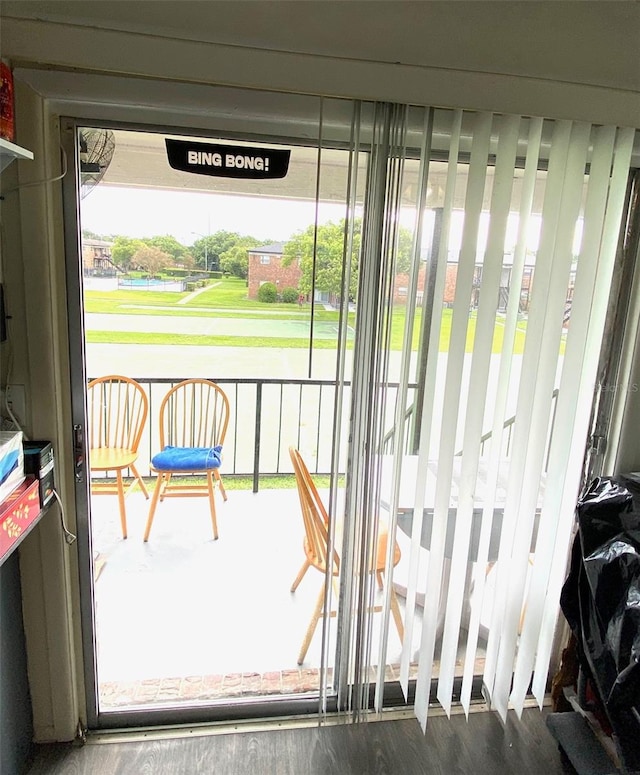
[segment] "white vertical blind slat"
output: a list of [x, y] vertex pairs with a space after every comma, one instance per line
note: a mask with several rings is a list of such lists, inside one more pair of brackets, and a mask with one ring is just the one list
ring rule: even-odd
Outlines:
[[[539, 523], [535, 556], [526, 604], [526, 613], [519, 646], [511, 696], [511, 702], [517, 712], [521, 713], [530, 681], [550, 568], [556, 536], [556, 531], [567, 516], [560, 511], [564, 490], [568, 491], [574, 499], [577, 492], [580, 467], [576, 462], [572, 477], [567, 476], [578, 404], [578, 396], [582, 379], [575, 377], [584, 373], [589, 316], [595, 288], [599, 249], [606, 205], [615, 129], [605, 128], [598, 131], [589, 173], [587, 198], [585, 208], [582, 247], [578, 260], [571, 315], [557, 403], [557, 416], [563, 419], [554, 426], [544, 498]], [[585, 441], [583, 432], [582, 447]]]
[[507, 223], [511, 199], [520, 119], [510, 116], [502, 119], [497, 149], [487, 246], [482, 267], [482, 277], [469, 382], [479, 400], [468, 399], [464, 423], [462, 464], [448, 593], [446, 601], [446, 615], [442, 643], [437, 696], [444, 709], [450, 713], [465, 589], [469, 567], [469, 552], [480, 451], [485, 405], [484, 397], [487, 390], [502, 271]]
[[[343, 283], [345, 288], [349, 289], [352, 269], [352, 259], [355, 212], [361, 204], [359, 200], [359, 182], [360, 158], [363, 152], [361, 145], [360, 134], [363, 122], [362, 107], [361, 103], [356, 103], [352, 117], [349, 154], [349, 172], [347, 180], [346, 214], [347, 226], [345, 237], [345, 254], [343, 258]], [[339, 335], [339, 346], [341, 354], [336, 364], [336, 383], [338, 387], [334, 409], [333, 448], [331, 469], [333, 475], [341, 470], [341, 461], [343, 418], [343, 406], [346, 401], [345, 388], [345, 379], [346, 365], [344, 355], [346, 348], [348, 321], [347, 314], [341, 320]], [[329, 642], [334, 630], [332, 626], [333, 619], [329, 616], [323, 616], [321, 637], [320, 690], [319, 703], [323, 713], [327, 713], [329, 687], [330, 665], [330, 655]], [[328, 556], [332, 556], [336, 548], [336, 521], [335, 517], [338, 513], [337, 496], [338, 487], [331, 486], [328, 509], [330, 517], [328, 548]], [[325, 589], [325, 611], [333, 611], [335, 591], [333, 583], [328, 583]]]
[[357, 342], [354, 354], [349, 460], [350, 480], [345, 499], [345, 522], [342, 544], [339, 607], [344, 613], [340, 620], [336, 658], [338, 673], [338, 698], [340, 707], [358, 718], [362, 711], [367, 692], [368, 668], [366, 661], [366, 635], [369, 624], [366, 581], [362, 575], [369, 539], [370, 521], [365, 518], [373, 509], [371, 488], [374, 477], [371, 456], [364, 453], [373, 446], [372, 439], [376, 431], [377, 387], [380, 373], [378, 311], [380, 291], [382, 229], [381, 217], [384, 207], [385, 179], [388, 151], [390, 106], [374, 104], [369, 127], [372, 135], [362, 229], [359, 281], [359, 306], [356, 324]]
[[[391, 177], [393, 184], [387, 203], [387, 217], [389, 224], [388, 260], [391, 270], [389, 274], [394, 274], [396, 264], [399, 240], [399, 225], [397, 215], [400, 209], [402, 200], [402, 187], [406, 147], [405, 149], [407, 111], [398, 123], [390, 167]], [[377, 712], [381, 712], [383, 707], [387, 658], [395, 542], [388, 541], [385, 562], [382, 612], [380, 624], [381, 634], [378, 655], [374, 707]], [[390, 535], [396, 535], [397, 515], [397, 496], [402, 457], [404, 428], [402, 420], [406, 406], [407, 388], [411, 355], [410, 348], [405, 349], [402, 358], [400, 383], [399, 385], [400, 399], [396, 401], [396, 407], [400, 407], [400, 413], [396, 415], [396, 428], [398, 440], [394, 470], [395, 489], [391, 502], [391, 507], [386, 527]], [[389, 294], [387, 300], [387, 308], [389, 312], [385, 350], [387, 357], [387, 367], [390, 348], [388, 339], [391, 331], [391, 319], [393, 307], [394, 281], [389, 283]], [[424, 153], [427, 169], [430, 154], [431, 112], [428, 110], [424, 136], [425, 140]], [[413, 315], [406, 314], [405, 338], [411, 341], [413, 330]], [[413, 299], [417, 283], [417, 271], [415, 271], [411, 285]], [[380, 427], [379, 449], [382, 446], [386, 428]], [[375, 575], [370, 573], [372, 591], [375, 586]], [[375, 537], [376, 541], [382, 526], [378, 523]], [[378, 510], [378, 522], [381, 515]]]
[[544, 325], [543, 343], [534, 372], [523, 372], [522, 379], [535, 379], [532, 413], [532, 424], [529, 430], [523, 480], [517, 483], [520, 491], [518, 512], [505, 513], [505, 519], [515, 519], [517, 524], [510, 561], [510, 577], [500, 641], [493, 702], [500, 715], [505, 719], [513, 673], [519, 626], [521, 620], [533, 530], [540, 485], [544, 469], [545, 453], [552, 406], [552, 398], [562, 332], [563, 317], [572, 258], [572, 243], [580, 209], [590, 130], [590, 125], [573, 124], [567, 162], [567, 170], [560, 202], [560, 216], [556, 236]]
[[[415, 491], [406, 602], [406, 611], [413, 612], [416, 608], [417, 589], [421, 563], [426, 563], [426, 550], [422, 549], [421, 542], [433, 414], [435, 409], [434, 402], [439, 353], [442, 318], [442, 303], [444, 295], [451, 217], [455, 192], [463, 111], [453, 111], [448, 158], [448, 164], [441, 224], [441, 240], [435, 263], [435, 274], [434, 305], [430, 312], [431, 318], [424, 389], [424, 395], [430, 399], [424, 403], [422, 417], [416, 419], [420, 424], [420, 436]], [[407, 697], [410, 666], [413, 653], [413, 638], [414, 616], [406, 616], [405, 635], [401, 657], [400, 682], [406, 698]], [[429, 312], [423, 309], [423, 315]]]
[[[387, 144], [387, 158], [384, 166], [385, 196], [381, 203], [381, 221], [382, 235], [378, 287], [378, 306], [374, 315], [377, 328], [375, 340], [377, 345], [374, 362], [373, 384], [376, 388], [376, 397], [371, 428], [373, 445], [367, 450], [371, 474], [364, 511], [363, 540], [359, 566], [363, 625], [360, 632], [364, 635], [360, 643], [360, 678], [362, 686], [360, 704], [363, 711], [368, 706], [369, 682], [372, 674], [376, 676], [376, 684], [381, 685], [380, 672], [384, 670], [384, 663], [374, 666], [372, 658], [375, 623], [373, 614], [376, 585], [372, 565], [378, 556], [376, 549], [379, 531], [381, 483], [380, 463], [372, 452], [380, 447], [384, 433], [389, 377], [389, 348], [393, 284], [392, 279], [395, 255], [394, 250], [397, 232], [397, 213], [400, 194], [400, 184], [404, 159], [404, 147], [403, 140], [407, 106], [388, 106], [389, 128]], [[377, 707], [382, 699], [381, 693], [376, 692], [375, 702]], [[389, 610], [383, 612], [383, 619], [388, 622]], [[386, 635], [386, 629], [383, 625], [383, 642]], [[392, 520], [395, 525], [395, 514]]]
[[473, 681], [475, 676], [476, 656], [487, 574], [490, 540], [494, 517], [495, 496], [501, 458], [503, 454], [503, 426], [506, 414], [515, 340], [520, 309], [521, 293], [536, 180], [543, 125], [543, 119], [530, 119], [524, 173], [521, 193], [517, 235], [512, 269], [509, 283], [510, 287], [504, 323], [503, 345], [500, 360], [495, 397], [489, 449], [486, 489], [487, 497], [483, 506], [480, 534], [478, 541], [477, 568], [473, 581], [474, 601], [469, 622], [460, 702], [467, 713], [469, 712]]
[[[579, 477], [578, 465], [582, 463], [600, 351], [605, 325], [609, 294], [603, 291], [609, 288], [611, 283], [635, 133], [634, 129], [625, 128], [618, 131], [603, 228], [595, 287], [598, 292], [594, 294], [589, 321], [586, 352], [581, 371], [581, 384], [575, 423], [575, 430], [566, 478], [576, 481]], [[548, 670], [556, 625], [559, 597], [565, 577], [575, 503], [574, 493], [566, 487], [560, 509], [561, 520], [551, 564], [538, 640], [532, 688], [535, 697], [541, 706], [546, 692]], [[606, 138], [606, 128], [600, 131]]]
[[[423, 215], [425, 206], [431, 149], [433, 121], [433, 109], [424, 109], [423, 137], [422, 146], [420, 150], [419, 186], [416, 192], [414, 231], [411, 256], [411, 267], [407, 298], [407, 312], [405, 318], [404, 341], [412, 342], [413, 331], [416, 320], [416, 303], [419, 275], [421, 268], [421, 254]], [[409, 378], [413, 357], [412, 348], [404, 348], [401, 361], [399, 386], [394, 421], [394, 439], [393, 478], [389, 502], [389, 511], [390, 527], [394, 534], [395, 530], [399, 488], [405, 442], [406, 429], [404, 420], [407, 411]], [[384, 605], [387, 615], [390, 608], [393, 579], [393, 560], [394, 544], [388, 541], [385, 575], [386, 584]], [[383, 698], [384, 672], [379, 670], [378, 683], [376, 690], [376, 706], [381, 707]], [[383, 655], [381, 648], [378, 665], [386, 665], [386, 651]], [[382, 645], [386, 650], [387, 642], [385, 637]], [[406, 642], [406, 632], [402, 647], [404, 651]], [[407, 617], [407, 623], [412, 622], [414, 617]], [[388, 615], [385, 628], [384, 632], [388, 631]], [[405, 700], [408, 693], [405, 688]]]
[[544, 226], [536, 259], [534, 287], [528, 316], [526, 338], [521, 374], [529, 376], [520, 379], [516, 409], [517, 422], [515, 426], [506, 498], [496, 571], [496, 584], [486, 652], [484, 675], [484, 690], [491, 702], [492, 697], [508, 586], [510, 582], [510, 558], [520, 499], [520, 483], [524, 480], [527, 447], [532, 420], [535, 380], [530, 377], [535, 374], [542, 344], [544, 317], [549, 289], [555, 237], [559, 216], [559, 205], [564, 181], [571, 130], [571, 122], [556, 123], [553, 133], [543, 208], [543, 220]]
[[[567, 556], [601, 342], [634, 132], [570, 122], [451, 111], [449, 148], [438, 255], [428, 267], [429, 299], [425, 362], [422, 413], [413, 419], [420, 431], [415, 479], [409, 486], [413, 517], [410, 541], [403, 540], [404, 562], [408, 560], [405, 623], [399, 678], [405, 698], [409, 695], [418, 597], [424, 595], [414, 710], [425, 731], [435, 676], [440, 705], [450, 714], [460, 646], [466, 647], [461, 702], [468, 714], [476, 669], [483, 603], [492, 604], [483, 680], [486, 699], [504, 720], [510, 703], [520, 714], [531, 679], [538, 702], [543, 699]], [[340, 707], [355, 720], [363, 719], [370, 705], [370, 683], [375, 680], [374, 709], [383, 710], [389, 645], [393, 542], [388, 542], [381, 617], [371, 609], [376, 595], [372, 564], [383, 519], [395, 535], [404, 459], [410, 372], [416, 361], [411, 343], [418, 317], [412, 303], [407, 305], [397, 389], [390, 381], [396, 369], [391, 351], [396, 257], [403, 204], [407, 106], [374, 105], [369, 185], [378, 192], [367, 197], [363, 221], [357, 345], [355, 354], [345, 538], [339, 606], [342, 610], [337, 659]], [[464, 184], [464, 214], [447, 354], [439, 354], [453, 212]], [[502, 350], [498, 359], [492, 353], [498, 302], [503, 284], [505, 240], [518, 205], [518, 233], [509, 284]], [[520, 293], [542, 192], [541, 234], [535, 253], [534, 283], [523, 335], [519, 331]], [[564, 308], [572, 268], [574, 232], [584, 201], [584, 232], [575, 283], [571, 324], [561, 353]], [[472, 354], [466, 353], [479, 238], [486, 216], [489, 227], [478, 297]], [[432, 126], [425, 122], [414, 208], [423, 217]], [[395, 429], [390, 491], [382, 476], [380, 451], [390, 423]], [[492, 601], [486, 578], [495, 518], [502, 518]], [[473, 596], [468, 609], [471, 538], [479, 508], [482, 512], [475, 568]], [[516, 403], [508, 471], [504, 466], [504, 428], [513, 398]], [[523, 180], [516, 168], [517, 147], [529, 125]], [[545, 128], [552, 129], [546, 173], [538, 168]], [[422, 547], [424, 519], [432, 519], [430, 548]], [[419, 226], [414, 225], [413, 262], [417, 260], [422, 242]], [[413, 300], [417, 282], [416, 262], [406, 284]], [[491, 433], [481, 465], [481, 438], [488, 422]], [[449, 515], [456, 513], [452, 552], [449, 548]], [[561, 378], [555, 410], [561, 418], [553, 428], [554, 387]], [[459, 152], [470, 148], [470, 162], [461, 170]], [[495, 162], [488, 213], [488, 167]], [[439, 665], [434, 661], [436, 641], [442, 636]], [[434, 445], [438, 447], [435, 488], [433, 482]], [[436, 111], [439, 138], [445, 111]], [[524, 352], [520, 357], [516, 337], [525, 336]], [[461, 635], [467, 614], [470, 618], [465, 643]], [[535, 533], [535, 563], [528, 568]], [[546, 490], [540, 489], [547, 461]], [[514, 180], [523, 183], [514, 195]], [[489, 384], [498, 385], [489, 397]]]
[[445, 541], [450, 499], [453, 467], [467, 332], [470, 299], [486, 175], [492, 120], [492, 114], [478, 113], [475, 118], [465, 204], [465, 215], [461, 248], [457, 272], [451, 334], [448, 357], [445, 396], [443, 410], [429, 564], [425, 602], [415, 703], [416, 716], [426, 730], [428, 704], [433, 663], [443, 571], [445, 571]]

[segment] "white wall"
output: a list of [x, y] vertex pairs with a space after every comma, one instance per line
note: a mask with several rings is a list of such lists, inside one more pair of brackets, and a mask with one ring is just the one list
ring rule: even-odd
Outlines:
[[16, 61], [43, 62], [92, 70], [159, 76], [186, 81], [213, 82], [341, 96], [385, 99], [451, 107], [486, 108], [521, 113], [599, 120], [626, 125], [640, 120], [640, 67], [636, 43], [640, 32], [640, 4], [623, 0], [509, 2], [504, 0], [355, 1], [315, 0], [244, 0], [240, 2], [195, 1], [126, 3], [103, 0], [99, 3], [27, 0], [5, 0], [2, 4], [2, 55]]

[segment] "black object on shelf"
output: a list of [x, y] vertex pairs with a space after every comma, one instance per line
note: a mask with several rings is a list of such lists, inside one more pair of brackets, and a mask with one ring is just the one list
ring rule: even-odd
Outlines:
[[40, 507], [44, 508], [54, 497], [54, 455], [51, 443], [47, 440], [23, 440], [24, 466], [25, 473], [35, 476], [39, 481]]
[[[577, 505], [578, 532], [574, 541], [570, 571], [562, 590], [561, 608], [576, 638], [578, 661], [586, 689], [580, 693], [581, 702], [590, 705], [583, 710], [589, 711], [610, 734], [620, 763], [619, 771], [613, 765], [611, 772], [640, 773], [640, 480], [630, 474], [619, 477], [603, 477], [595, 479]], [[568, 721], [557, 724], [558, 729], [572, 722]]]

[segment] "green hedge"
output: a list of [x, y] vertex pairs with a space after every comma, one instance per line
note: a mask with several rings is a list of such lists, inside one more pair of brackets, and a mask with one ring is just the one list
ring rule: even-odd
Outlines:
[[298, 293], [297, 289], [291, 287], [283, 288], [281, 299], [283, 303], [295, 304], [298, 300]]
[[181, 278], [193, 276], [200, 276], [205, 281], [213, 279], [222, 279], [223, 275], [222, 271], [207, 271], [199, 269], [189, 269], [174, 267], [170, 267], [163, 270], [163, 274], [168, 277], [177, 278]]
[[265, 282], [259, 287], [257, 296], [259, 301], [265, 303], [273, 303], [277, 302], [277, 290], [275, 284], [270, 282]]

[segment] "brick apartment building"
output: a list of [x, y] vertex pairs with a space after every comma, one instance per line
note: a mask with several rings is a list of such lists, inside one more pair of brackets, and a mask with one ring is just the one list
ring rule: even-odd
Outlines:
[[293, 262], [288, 266], [282, 266], [284, 243], [273, 243], [252, 248], [248, 250], [248, 299], [257, 299], [258, 290], [260, 286], [266, 282], [272, 282], [280, 294], [286, 288], [293, 288], [297, 290], [301, 274], [301, 271], [297, 262]]
[[[280, 293], [286, 288], [293, 288], [297, 290], [301, 272], [298, 263], [293, 263], [286, 267], [282, 265], [284, 243], [273, 243], [256, 247], [248, 250], [248, 299], [257, 299], [258, 289], [264, 282], [272, 282]], [[445, 305], [452, 306], [454, 301], [458, 266], [456, 261], [449, 261], [446, 268], [443, 300]], [[409, 278], [408, 274], [402, 273], [396, 276], [394, 286], [394, 304], [403, 304], [407, 301]], [[530, 291], [534, 267], [530, 264], [525, 267], [522, 285], [520, 309], [525, 312], [528, 308]], [[511, 268], [509, 264], [504, 264], [498, 305], [501, 310], [505, 309], [511, 275]], [[472, 307], [478, 306], [478, 290], [482, 276], [482, 265], [478, 264], [475, 269], [472, 291]], [[426, 281], [426, 263], [420, 267], [417, 284], [418, 305], [421, 305]], [[331, 302], [330, 295], [324, 291], [316, 290], [316, 301]]]
[[112, 243], [108, 241], [86, 238], [82, 240], [82, 255], [83, 273], [85, 276], [92, 275], [114, 275], [116, 271], [111, 259], [111, 253]]

